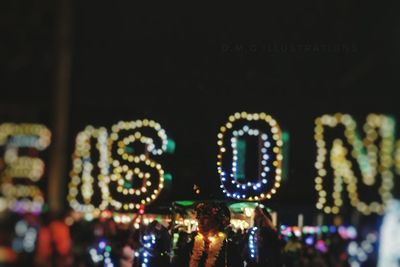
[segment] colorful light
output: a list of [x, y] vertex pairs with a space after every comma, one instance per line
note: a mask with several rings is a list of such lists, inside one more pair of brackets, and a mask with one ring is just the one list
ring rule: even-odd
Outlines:
[[111, 258], [111, 247], [106, 241], [102, 240], [100, 240], [96, 246], [89, 249], [89, 252], [92, 262], [96, 264], [97, 265], [101, 264], [106, 267], [113, 267], [115, 266]]
[[[11, 210], [18, 213], [27, 212], [40, 213], [44, 200], [42, 191], [35, 185], [43, 176], [45, 168], [45, 164], [40, 158], [28, 156], [20, 156], [18, 153], [20, 148], [27, 148], [34, 149], [38, 151], [43, 151], [49, 146], [51, 139], [51, 133], [44, 125], [24, 123], [19, 124], [9, 123], [0, 124], [0, 146], [5, 146], [4, 157], [5, 168], [1, 178], [1, 192], [4, 198], [0, 198], [0, 211], [4, 211], [7, 207]], [[19, 183], [23, 181], [26, 183]]]
[[[225, 125], [221, 127], [218, 136], [218, 141], [219, 151], [217, 157], [217, 168], [221, 181], [221, 188], [227, 197], [243, 200], [257, 201], [265, 199], [270, 199], [280, 186], [280, 182], [282, 178], [282, 162], [283, 158], [282, 151], [282, 132], [277, 122], [271, 116], [264, 113], [255, 113], [239, 112], [229, 116], [229, 120]], [[260, 171], [256, 181], [250, 182], [245, 178], [241, 172], [239, 176], [241, 156], [239, 152], [238, 140], [246, 136], [251, 136], [258, 137], [261, 144], [261, 148]], [[267, 132], [263, 132], [262, 130], [248, 126], [247, 123], [261, 123], [267, 126]], [[226, 157], [229, 151], [232, 151], [232, 160], [229, 168], [226, 166], [228, 161]], [[230, 150], [223, 145], [228, 142], [232, 145]], [[242, 126], [237, 126], [246, 123]]]
[[324, 240], [318, 240], [315, 245], [315, 248], [319, 251], [323, 253], [326, 253], [328, 250], [328, 248]]
[[[393, 158], [395, 137], [395, 122], [391, 117], [383, 115], [373, 114], [368, 115], [364, 128], [366, 136], [362, 141], [356, 132], [357, 128], [355, 120], [348, 114], [338, 113], [334, 115], [326, 115], [319, 117], [315, 120], [315, 139], [317, 147], [317, 159], [315, 166], [319, 174], [315, 179], [315, 187], [319, 197], [316, 207], [327, 213], [338, 214], [343, 204], [342, 193], [345, 184], [350, 200], [350, 204], [363, 214], [367, 215], [373, 213], [383, 214], [386, 201], [392, 198], [393, 179], [394, 175], [392, 171], [394, 164]], [[325, 132], [326, 127], [334, 128], [340, 125], [344, 126], [345, 141], [352, 147], [351, 156], [358, 164], [361, 174], [361, 179], [355, 176], [352, 164], [349, 158], [348, 151], [344, 144], [344, 140], [337, 138], [333, 140], [332, 148], [329, 152], [330, 164], [333, 170], [334, 182], [332, 197], [334, 201], [332, 205], [327, 205], [327, 197], [328, 193], [323, 184], [328, 174], [326, 167], [328, 154]], [[376, 184], [376, 176], [381, 175], [382, 181], [379, 190], [381, 201], [374, 201], [370, 203], [366, 203], [359, 198], [358, 186], [360, 179], [365, 186], [372, 186]], [[375, 144], [379, 137], [381, 141], [379, 147]]]
[[281, 225], [280, 230], [281, 234], [284, 236], [288, 237], [292, 236], [293, 232], [297, 237], [301, 237], [301, 234], [306, 235], [310, 234], [327, 233], [327, 232], [334, 233], [338, 232], [340, 236], [345, 240], [353, 240], [357, 238], [357, 231], [355, 227], [353, 226], [341, 226], [337, 227], [333, 226], [302, 226], [304, 227], [300, 228], [297, 226], [291, 226]]

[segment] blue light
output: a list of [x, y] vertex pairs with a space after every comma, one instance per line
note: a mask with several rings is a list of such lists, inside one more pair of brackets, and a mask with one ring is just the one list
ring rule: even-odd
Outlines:
[[250, 228], [249, 238], [250, 256], [250, 257], [252, 260], [256, 260], [257, 253], [256, 249], [257, 251], [256, 243], [257, 245], [256, 236], [256, 232], [258, 228], [256, 227], [252, 227], [254, 228]]
[[[269, 140], [269, 136], [258, 129], [252, 128], [248, 125], [243, 125], [241, 129], [232, 130], [231, 135], [227, 140], [230, 141], [230, 146], [232, 150], [232, 160], [229, 171], [223, 169], [224, 162], [221, 158], [217, 168], [220, 174], [220, 178], [223, 186], [220, 186], [225, 196], [241, 200], [251, 198], [258, 194], [258, 198], [265, 199], [263, 198], [269, 194], [260, 194], [261, 189], [266, 190], [265, 184], [270, 183], [269, 179], [267, 180], [269, 170], [275, 170], [275, 166], [268, 167], [269, 161], [274, 157], [274, 153], [270, 152], [268, 147], [272, 147], [275, 141], [271, 142]], [[250, 182], [245, 176], [243, 162], [245, 155], [246, 140], [244, 139], [243, 135], [255, 136], [259, 136], [262, 141], [261, 153], [262, 153], [260, 161], [261, 165], [261, 170], [260, 177], [257, 177], [251, 181], [260, 181], [258, 182]], [[220, 157], [226, 151], [226, 147], [222, 147]], [[223, 138], [222, 132], [219, 138]], [[272, 179], [276, 176], [273, 173]], [[231, 184], [227, 184], [230, 180]]]
[[110, 255], [111, 247], [103, 240], [101, 240], [97, 245], [97, 249], [96, 246], [92, 247], [89, 251], [91, 259], [93, 263], [96, 263], [96, 267], [99, 263], [103, 262], [105, 264], [99, 264], [102, 266], [113, 267], [114, 265], [110, 257]]
[[144, 247], [142, 251], [143, 251], [143, 263], [140, 265], [143, 267], [147, 267], [149, 262], [149, 254], [147, 251], [147, 250], [151, 251], [153, 247], [153, 246], [156, 242], [156, 239], [154, 234], [150, 234], [152, 235], [144, 235], [143, 238], [144, 242], [143, 247]]
[[104, 249], [106, 245], [107, 244], [103, 241], [100, 241], [99, 243], [99, 247], [100, 249]]
[[311, 236], [310, 236], [305, 239], [305, 243], [308, 245], [313, 245], [314, 241], [314, 238]]

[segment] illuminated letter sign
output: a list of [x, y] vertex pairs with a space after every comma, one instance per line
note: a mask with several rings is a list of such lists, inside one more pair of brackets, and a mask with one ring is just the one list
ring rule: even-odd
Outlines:
[[[50, 131], [44, 126], [39, 124], [31, 124], [25, 123], [21, 124], [5, 123], [0, 125], [0, 146], [4, 146], [4, 156], [2, 160], [1, 191], [4, 198], [0, 198], [0, 210], [4, 210], [8, 207], [12, 210], [19, 212], [40, 212], [44, 201], [43, 193], [34, 183], [39, 181], [42, 177], [44, 173], [45, 165], [41, 159], [33, 155], [38, 153], [34, 151], [42, 151], [48, 147], [50, 143], [51, 135]], [[23, 156], [19, 155], [21, 149], [27, 150], [27, 155]]]
[[[393, 187], [393, 175], [394, 162], [393, 158], [395, 145], [395, 122], [391, 117], [383, 115], [373, 114], [368, 115], [364, 126], [365, 138], [361, 139], [357, 133], [357, 126], [355, 121], [349, 114], [338, 114], [332, 115], [326, 115], [319, 117], [315, 120], [315, 139], [317, 147], [317, 159], [315, 164], [318, 174], [315, 180], [315, 187], [318, 193], [319, 198], [316, 206], [319, 209], [323, 209], [325, 213], [339, 213], [340, 207], [344, 204], [341, 196], [344, 188], [347, 190], [351, 205], [364, 214], [376, 213], [382, 214], [384, 210], [384, 206], [387, 201], [392, 198], [391, 190]], [[369, 189], [377, 187], [377, 176], [381, 177], [380, 187], [373, 190], [381, 195], [381, 201], [374, 201], [367, 203], [361, 200], [359, 186], [361, 182]], [[330, 168], [333, 172], [333, 205], [327, 204], [328, 189], [326, 189], [326, 179]], [[344, 137], [336, 138], [332, 140], [328, 140], [329, 135], [325, 133], [328, 127], [333, 131], [344, 131]]]
[[[109, 195], [108, 188], [106, 181], [109, 175], [108, 150], [107, 144], [108, 140], [108, 134], [105, 128], [96, 129], [91, 126], [87, 126], [84, 131], [77, 134], [75, 150], [72, 157], [72, 170], [70, 174], [71, 178], [69, 185], [68, 201], [74, 210], [85, 213], [93, 212], [98, 209], [103, 210], [107, 208]], [[95, 195], [94, 188], [95, 180], [97, 181], [98, 189], [101, 191], [100, 196], [100, 203], [95, 206], [93, 196]], [[97, 169], [93, 160], [94, 152], [93, 145], [94, 143], [98, 154], [98, 158]], [[93, 174], [96, 170], [97, 171], [96, 180]], [[81, 201], [78, 200], [79, 192]]]
[[[282, 149], [283, 143], [281, 130], [277, 122], [271, 116], [264, 113], [252, 113], [241, 112], [230, 116], [228, 121], [225, 125], [221, 127], [218, 136], [218, 143], [219, 149], [217, 157], [217, 168], [221, 181], [221, 187], [226, 196], [237, 199], [255, 201], [266, 199], [270, 199], [280, 186], [280, 182], [282, 178]], [[246, 154], [248, 143], [251, 138], [259, 150], [254, 162], [258, 162], [257, 171], [253, 173], [254, 177], [249, 177], [246, 173], [246, 160], [249, 160]]]
[[[109, 139], [110, 160], [109, 161], [112, 166], [113, 172], [110, 176], [110, 204], [117, 210], [127, 211], [138, 210], [141, 205], [148, 204], [157, 198], [164, 186], [164, 171], [161, 165], [150, 157], [154, 156], [161, 155], [166, 151], [168, 142], [167, 136], [165, 132], [157, 122], [147, 119], [128, 122], [120, 122], [112, 127], [112, 132]], [[155, 140], [149, 136], [156, 134]]]
[[[125, 212], [138, 211], [142, 205], [147, 205], [155, 200], [164, 188], [164, 183], [170, 181], [170, 176], [166, 177], [162, 166], [152, 158], [157, 157], [170, 150], [170, 144], [164, 129], [155, 121], [145, 119], [127, 122], [122, 121], [112, 126], [110, 135], [105, 128], [98, 129], [88, 126], [83, 132], [79, 133], [76, 139], [76, 147], [73, 156], [73, 168], [71, 172], [71, 179], [68, 199], [71, 206], [74, 210], [86, 213], [105, 209], [110, 206], [117, 211]], [[97, 180], [101, 201], [100, 205], [94, 205], [94, 181]], [[97, 167], [93, 164], [94, 143], [99, 154]], [[97, 174], [96, 180], [93, 173]]]

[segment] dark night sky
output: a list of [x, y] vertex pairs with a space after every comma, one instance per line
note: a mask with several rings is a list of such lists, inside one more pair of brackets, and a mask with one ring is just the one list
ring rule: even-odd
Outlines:
[[[132, 120], [147, 117], [160, 122], [177, 144], [176, 154], [168, 156], [168, 167], [174, 177], [173, 195], [182, 198], [191, 198], [193, 183], [199, 184], [204, 197], [221, 197], [216, 169], [216, 134], [229, 115], [237, 111], [265, 112], [274, 116], [291, 137], [290, 148], [289, 179], [272, 201], [272, 206], [314, 206], [316, 196], [313, 188], [315, 149], [313, 137], [313, 124], [315, 117], [325, 113], [349, 112], [361, 122], [369, 112], [390, 113], [400, 118], [397, 100], [394, 96], [399, 84], [398, 71], [400, 24], [395, 14], [396, 4], [337, 1], [270, 2], [266, 7], [239, 7], [234, 11], [213, 8], [212, 12], [195, 8], [184, 12], [174, 8], [146, 9], [128, 2], [100, 3], [96, 1], [75, 1], [73, 23], [73, 56], [69, 142], [72, 153], [74, 136], [88, 124], [109, 127], [120, 120]], [[25, 7], [15, 4], [2, 12], [11, 29], [5, 26], [0, 49], [2, 60], [0, 81], [5, 96], [0, 102], [3, 118], [44, 122], [51, 128], [49, 111], [52, 92], [52, 40], [54, 12], [48, 0], [48, 6], [38, 4]], [[30, 16], [21, 22], [9, 14], [24, 18], [36, 9], [41, 11], [40, 19]], [[20, 43], [24, 41], [30, 44], [30, 50]], [[30, 19], [40, 21], [32, 26]], [[305, 50], [309, 44], [314, 50]], [[18, 113], [19, 107], [27, 112]], [[12, 49], [12, 54], [6, 53], [7, 49]], [[21, 100], [20, 94], [28, 96]], [[22, 53], [26, 58], [18, 59]]]

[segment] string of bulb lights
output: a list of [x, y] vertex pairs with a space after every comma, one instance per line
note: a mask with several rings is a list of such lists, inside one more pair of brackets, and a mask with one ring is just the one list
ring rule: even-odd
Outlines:
[[[167, 150], [168, 138], [160, 124], [152, 120], [145, 119], [126, 122], [122, 121], [112, 126], [110, 134], [104, 127], [96, 128], [89, 126], [77, 135], [76, 139], [75, 150], [72, 157], [73, 161], [73, 166], [70, 177], [68, 200], [71, 207], [76, 211], [95, 215], [109, 208], [114, 210], [114, 218], [121, 222], [131, 221], [131, 216], [127, 212], [141, 211], [143, 207], [154, 201], [164, 188], [164, 171], [161, 165], [150, 157], [152, 156], [160, 156]], [[93, 202], [95, 180], [101, 191], [101, 203], [96, 206]], [[94, 139], [96, 143], [96, 147], [99, 155], [99, 160], [96, 167], [92, 161], [94, 150], [91, 144]], [[149, 137], [149, 131], [155, 132], [157, 140]], [[96, 177], [92, 176], [95, 172], [99, 173]], [[144, 151], [139, 153], [141, 145]], [[138, 180], [141, 185], [137, 188]], [[156, 145], [156, 140], [160, 145]]]
[[[126, 122], [122, 121], [112, 126], [109, 133], [107, 129], [89, 126], [77, 135], [68, 193], [69, 204], [74, 210], [85, 213], [97, 213], [110, 207], [116, 211], [133, 212], [154, 201], [164, 188], [164, 168], [151, 156], [160, 156], [167, 150], [168, 139], [164, 129], [156, 121], [145, 119]], [[318, 194], [317, 208], [327, 213], [338, 214], [344, 204], [343, 191], [347, 191], [351, 205], [365, 215], [373, 213], [382, 214], [388, 200], [392, 199], [393, 179], [395, 174], [400, 174], [400, 142], [395, 140], [395, 120], [389, 116], [378, 114], [369, 114], [363, 127], [366, 136], [362, 139], [359, 135], [356, 122], [350, 115], [338, 113], [333, 115], [323, 115], [315, 120], [315, 138], [317, 149], [315, 188]], [[240, 200], [259, 201], [271, 198], [278, 190], [282, 177], [282, 132], [276, 120], [265, 113], [235, 112], [219, 130], [218, 137], [217, 169], [220, 176], [222, 192], [228, 197]], [[39, 210], [44, 202], [43, 192], [34, 184], [42, 178], [46, 166], [41, 158], [18, 155], [19, 148], [32, 148], [41, 151], [49, 146], [52, 134], [45, 126], [38, 124], [21, 124], [5, 123], [0, 125], [0, 145], [4, 147], [4, 163], [6, 167], [2, 174], [0, 209], [25, 210]], [[259, 139], [260, 147], [259, 178], [243, 177], [238, 179], [241, 154], [238, 148], [239, 141], [254, 137]], [[378, 190], [381, 200], [367, 203], [360, 197], [360, 185], [371, 187], [376, 185], [381, 180]], [[344, 137], [335, 138], [329, 143], [326, 129], [344, 127]], [[328, 191], [326, 183], [331, 168], [333, 180], [332, 203], [328, 204]], [[95, 182], [101, 191], [101, 203], [94, 205], [93, 200]], [[99, 155], [99, 163], [93, 163], [93, 139]], [[28, 184], [17, 184], [20, 178], [33, 182]], [[156, 132], [156, 138], [150, 137], [145, 129]], [[139, 181], [140, 187], [134, 187], [134, 181]], [[142, 151], [136, 149], [137, 145], [144, 147]], [[357, 168], [352, 162], [357, 162]]]
[[[83, 131], [77, 134], [75, 150], [72, 157], [73, 166], [70, 175], [71, 179], [69, 185], [68, 195], [67, 199], [71, 207], [76, 211], [84, 213], [92, 213], [96, 210], [104, 210], [108, 207], [109, 192], [107, 184], [107, 179], [109, 174], [108, 151], [107, 143], [108, 141], [108, 136], [107, 131], [104, 127], [96, 129], [92, 126], [87, 126]], [[96, 145], [99, 155], [99, 161], [97, 166], [100, 170], [96, 178], [92, 176], [92, 174], [94, 167], [92, 160], [92, 152], [91, 139], [96, 140]], [[101, 202], [98, 206], [94, 205], [92, 199], [94, 192], [93, 186], [96, 180], [102, 194]], [[82, 196], [83, 204], [78, 200], [79, 192]]]
[[27, 148], [39, 151], [43, 151], [50, 145], [51, 139], [51, 133], [49, 129], [43, 125], [26, 123], [17, 124], [11, 123], [4, 123], [0, 125], [0, 146], [4, 146], [4, 160], [5, 168], [2, 174], [1, 181], [0, 211], [7, 209], [17, 212], [28, 212], [39, 213], [44, 203], [44, 198], [43, 193], [36, 184], [44, 176], [45, 164], [41, 158], [28, 155], [19, 155], [20, 148]]
[[[282, 175], [282, 159], [283, 161], [282, 149], [283, 143], [281, 130], [277, 121], [265, 113], [256, 113], [238, 112], [228, 117], [229, 118], [225, 125], [220, 127], [220, 131], [217, 136], [218, 139], [217, 144], [219, 148], [217, 156], [217, 170], [220, 176], [221, 182], [220, 186], [223, 192], [227, 197], [241, 200], [258, 201], [271, 198], [277, 191], [280, 186]], [[243, 182], [236, 180], [237, 162], [239, 158], [237, 147], [237, 140], [245, 135], [259, 137], [262, 144], [261, 155], [262, 153], [260, 177], [257, 177], [256, 181], [251, 182], [245, 178]], [[247, 125], [254, 122], [264, 124], [268, 130], [268, 133], [264, 133], [261, 129], [251, 128]], [[228, 169], [226, 162], [231, 162], [224, 159], [230, 154], [224, 143], [231, 143], [232, 158], [231, 165]], [[234, 129], [242, 123], [246, 124], [238, 129]], [[272, 161], [268, 167], [268, 160]]]
[[[388, 200], [392, 198], [391, 190], [394, 184], [393, 180], [394, 174], [392, 170], [396, 161], [392, 160], [395, 147], [395, 122], [391, 117], [383, 115], [373, 114], [368, 115], [365, 124], [363, 128], [366, 134], [363, 140], [358, 136], [356, 122], [350, 115], [338, 113], [334, 115], [326, 115], [319, 117], [315, 120], [315, 139], [317, 147], [317, 160], [315, 164], [318, 174], [315, 180], [315, 188], [318, 193], [318, 200], [316, 207], [322, 210], [326, 213], [338, 214], [343, 204], [342, 193], [344, 186], [346, 186], [351, 205], [366, 216], [372, 213], [383, 214], [385, 206]], [[360, 199], [358, 185], [361, 181], [365, 186], [375, 186], [378, 174], [381, 178], [381, 184], [378, 191], [382, 201], [374, 201], [367, 203]], [[325, 134], [325, 127], [335, 128], [340, 126], [339, 125], [343, 126], [345, 139], [339, 138], [334, 139], [332, 143], [332, 147], [328, 154], [327, 143], [327, 137]], [[323, 184], [328, 175], [328, 171], [326, 165], [329, 164], [333, 170], [333, 192], [332, 194], [333, 202], [332, 206], [327, 204], [327, 197], [328, 193]], [[353, 165], [350, 158], [354, 159], [358, 164], [361, 173], [361, 177], [356, 177]], [[353, 148], [350, 153], [345, 145], [345, 141]], [[380, 137], [379, 147], [375, 144]], [[328, 163], [327, 159], [329, 154], [330, 162]]]

